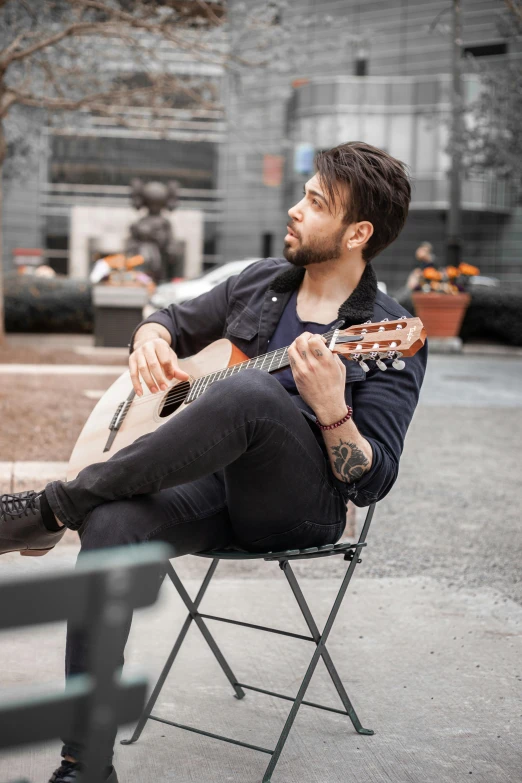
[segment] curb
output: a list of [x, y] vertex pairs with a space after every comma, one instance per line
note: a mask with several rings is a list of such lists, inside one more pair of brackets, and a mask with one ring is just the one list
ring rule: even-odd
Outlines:
[[51, 481], [56, 480], [65, 480], [68, 462], [17, 461], [15, 462], [0, 462], [0, 484], [7, 487], [6, 491], [10, 493], [37, 489]]

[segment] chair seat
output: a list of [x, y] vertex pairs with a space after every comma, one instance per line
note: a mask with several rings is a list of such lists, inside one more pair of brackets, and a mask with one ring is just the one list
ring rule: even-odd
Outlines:
[[267, 561], [274, 560], [284, 560], [314, 558], [342, 554], [349, 552], [366, 545], [365, 543], [357, 543], [341, 542], [336, 544], [329, 544], [318, 547], [312, 547], [301, 549], [293, 549], [274, 552], [271, 551], [258, 553], [252, 552], [236, 547], [204, 551], [196, 553], [197, 556], [215, 559], [232, 560], [248, 560], [263, 559]]

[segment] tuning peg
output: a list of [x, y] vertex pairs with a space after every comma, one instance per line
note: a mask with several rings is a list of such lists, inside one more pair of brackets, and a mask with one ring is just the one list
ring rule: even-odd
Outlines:
[[369, 372], [369, 366], [361, 359], [358, 363], [365, 373]]
[[387, 369], [387, 367], [385, 363], [380, 359], [379, 358], [376, 362], [377, 367], [382, 371], [386, 371]]
[[405, 366], [405, 362], [402, 360], [397, 358], [392, 362], [392, 366], [397, 370], [403, 370]]

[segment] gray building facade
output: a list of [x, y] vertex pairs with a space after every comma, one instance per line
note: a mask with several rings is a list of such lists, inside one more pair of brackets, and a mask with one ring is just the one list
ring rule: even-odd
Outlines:
[[[392, 291], [400, 287], [414, 264], [414, 252], [420, 241], [431, 241], [440, 260], [444, 260], [449, 187], [448, 141], [451, 80], [451, 0], [341, 0], [296, 0], [289, 5], [282, 23], [295, 28], [294, 45], [304, 55], [297, 63], [282, 53], [282, 67], [243, 73], [240, 85], [230, 83], [227, 104], [228, 134], [221, 150], [219, 189], [225, 194], [219, 246], [222, 260], [259, 255], [281, 255], [288, 208], [300, 198], [304, 182], [311, 176], [310, 161], [313, 152], [350, 140], [363, 140], [389, 151], [408, 165], [413, 179], [413, 199], [407, 224], [398, 240], [375, 260], [378, 275]], [[487, 174], [464, 180], [462, 192], [463, 224], [463, 260], [479, 266], [483, 274], [493, 275], [507, 281], [522, 281], [522, 209], [515, 205], [507, 183]], [[508, 57], [520, 61], [520, 51], [503, 33], [501, 13], [504, 7], [495, 0], [462, 0], [463, 45], [467, 56], [462, 62], [465, 101], [473, 101], [478, 89], [477, 61], [501, 68]], [[300, 24], [307, 17], [312, 24]]]
[[[218, 172], [219, 164], [218, 148], [225, 138], [224, 112], [217, 99], [214, 109], [186, 96], [181, 89], [179, 94], [167, 96], [162, 106], [149, 109], [145, 106], [116, 106], [110, 116], [96, 112], [61, 113], [51, 117], [43, 109], [32, 109], [28, 125], [33, 153], [15, 176], [4, 182], [5, 194], [3, 209], [3, 264], [7, 273], [15, 267], [14, 254], [24, 248], [43, 250], [46, 260], [59, 273], [68, 274], [71, 209], [75, 206], [119, 207], [131, 205], [131, 179], [168, 181], [175, 180], [179, 183], [179, 209], [201, 210], [204, 221], [204, 239], [203, 258], [209, 265], [216, 262], [216, 237], [219, 214]], [[157, 55], [166, 73], [182, 78], [199, 77], [219, 99], [223, 69], [219, 63], [202, 63], [188, 53], [166, 44]], [[111, 68], [116, 76], [137, 77], [143, 76], [127, 51], [119, 52], [116, 43]]]

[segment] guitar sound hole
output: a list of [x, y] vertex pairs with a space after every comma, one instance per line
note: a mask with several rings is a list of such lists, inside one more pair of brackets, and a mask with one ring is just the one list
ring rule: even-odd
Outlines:
[[190, 381], [184, 381], [175, 386], [166, 394], [163, 405], [159, 413], [160, 418], [167, 417], [177, 410], [182, 405], [190, 390]]

